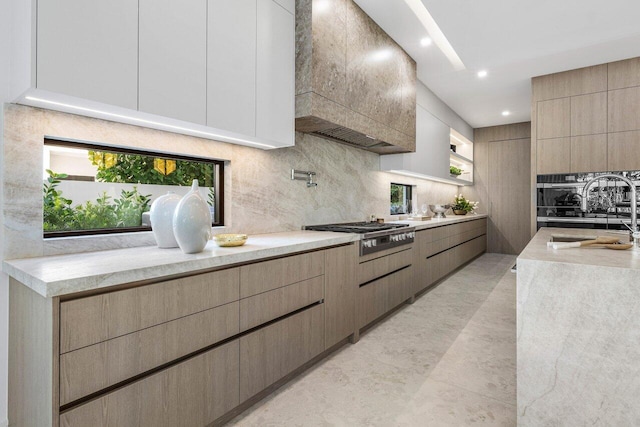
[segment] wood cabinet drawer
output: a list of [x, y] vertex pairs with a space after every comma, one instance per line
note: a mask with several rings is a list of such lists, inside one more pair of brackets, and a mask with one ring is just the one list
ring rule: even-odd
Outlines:
[[317, 251], [258, 263], [240, 267], [240, 297], [244, 298], [312, 278], [324, 274], [324, 265], [325, 255], [324, 251]]
[[434, 227], [432, 235], [433, 239], [432, 241], [436, 241], [444, 239], [448, 237], [451, 233], [451, 229], [447, 226], [443, 226], [435, 228]]
[[356, 307], [357, 317], [357, 327], [362, 328], [404, 301], [409, 298], [412, 293], [413, 268], [410, 266], [397, 272], [379, 279], [359, 288]]
[[[427, 259], [427, 268], [430, 283], [437, 281], [465, 263], [469, 261], [486, 250], [486, 234], [480, 236], [469, 239], [463, 243], [450, 249], [444, 251]], [[474, 232], [478, 233], [478, 229]]]
[[239, 404], [239, 376], [238, 372], [239, 344], [236, 340], [189, 359], [68, 411], [60, 415], [60, 426], [65, 427], [147, 427], [202, 426], [211, 424], [215, 420]]
[[130, 333], [162, 323], [238, 300], [239, 294], [239, 273], [237, 268], [203, 274], [74, 300], [60, 303], [60, 351], [63, 353]]
[[247, 330], [307, 306], [315, 302], [321, 301], [324, 297], [324, 276], [319, 276], [314, 278], [280, 288], [240, 300], [240, 330], [243, 331]]
[[239, 322], [238, 318], [239, 302], [234, 302], [225, 305], [158, 325], [113, 339], [60, 355], [60, 405], [66, 404], [172, 361], [239, 333]]
[[434, 238], [434, 229], [427, 229], [425, 230], [417, 230], [416, 233], [415, 241], [417, 245], [423, 245], [432, 242]]
[[324, 303], [315, 306], [240, 338], [240, 401], [244, 401], [256, 394], [321, 353], [324, 349]]
[[429, 256], [443, 251], [450, 248], [452, 245], [453, 238], [449, 237], [443, 239], [435, 241], [431, 244], [431, 252]]
[[412, 246], [390, 255], [381, 257], [360, 263], [358, 269], [358, 283], [362, 284], [377, 278], [411, 264], [413, 256], [413, 248]]
[[449, 273], [452, 269], [452, 260], [453, 254], [452, 250], [447, 250], [436, 255], [428, 259], [428, 263], [432, 279], [434, 282], [440, 279]]

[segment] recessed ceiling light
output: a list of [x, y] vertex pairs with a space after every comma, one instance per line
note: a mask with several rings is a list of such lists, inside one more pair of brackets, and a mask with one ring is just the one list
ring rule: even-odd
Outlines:
[[466, 69], [464, 64], [449, 42], [446, 37], [421, 0], [404, 0], [404, 1], [417, 17], [426, 31], [430, 36], [435, 44], [442, 51], [456, 71], [460, 71]]
[[482, 78], [486, 77], [488, 73], [487, 72], [486, 70], [481, 70], [477, 72], [477, 76], [480, 78]]
[[503, 117], [504, 116], [509, 116], [511, 114], [510, 111], [506, 110], [501, 113]]
[[428, 46], [432, 44], [432, 39], [430, 37], [426, 37], [420, 40], [420, 44], [424, 47]]

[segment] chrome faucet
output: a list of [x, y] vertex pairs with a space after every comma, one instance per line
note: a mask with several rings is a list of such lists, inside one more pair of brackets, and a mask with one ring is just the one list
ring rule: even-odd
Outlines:
[[637, 192], [634, 183], [628, 178], [624, 176], [615, 174], [603, 174], [592, 179], [585, 184], [582, 193], [581, 208], [583, 212], [587, 212], [588, 191], [592, 184], [602, 178], [609, 178], [622, 180], [630, 187], [631, 197], [630, 195], [631, 201], [630, 205], [631, 207], [631, 226], [625, 223], [623, 223], [630, 231], [631, 239], [633, 242], [633, 250], [640, 250], [640, 229], [638, 228], [637, 211], [637, 200], [636, 196]]

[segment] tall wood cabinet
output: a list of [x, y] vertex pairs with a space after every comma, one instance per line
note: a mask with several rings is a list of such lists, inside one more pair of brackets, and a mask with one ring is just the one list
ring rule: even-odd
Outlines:
[[[478, 200], [489, 216], [487, 235], [487, 251], [496, 253], [519, 254], [531, 238], [529, 223], [531, 207], [530, 161], [530, 137], [531, 123], [526, 122], [517, 124], [476, 129], [474, 135], [475, 160], [474, 167], [475, 178], [470, 197], [474, 200]], [[544, 149], [556, 152], [555, 158], [563, 159], [561, 151], [569, 148], [555, 138], [545, 141]]]
[[[640, 169], [640, 152], [637, 148], [637, 142], [640, 138], [640, 116], [637, 112], [640, 108], [640, 57], [532, 78], [532, 100], [531, 191], [535, 192], [536, 175], [561, 173], [634, 170]], [[530, 227], [533, 233], [536, 227], [535, 212], [531, 212]]]

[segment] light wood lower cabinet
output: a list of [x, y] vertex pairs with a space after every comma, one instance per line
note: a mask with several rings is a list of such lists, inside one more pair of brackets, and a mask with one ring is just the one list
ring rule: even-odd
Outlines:
[[240, 300], [240, 330], [245, 331], [292, 312], [305, 307], [313, 303], [321, 301], [324, 297], [324, 276], [319, 276], [314, 278]]
[[98, 295], [60, 303], [60, 346], [63, 353], [110, 339], [238, 300], [239, 290], [239, 272], [237, 268], [208, 273]]
[[63, 427], [121, 427], [206, 426], [239, 404], [239, 342], [236, 340], [192, 358], [61, 414], [59, 423]]
[[329, 348], [355, 332], [355, 305], [357, 288], [356, 273], [359, 245], [349, 245], [326, 250], [325, 263], [325, 349]]
[[321, 353], [324, 349], [324, 305], [320, 304], [315, 306], [240, 338], [240, 401], [244, 401], [266, 388]]
[[357, 325], [359, 329], [365, 326], [408, 299], [413, 293], [413, 282], [414, 276], [412, 264], [400, 270], [374, 281], [361, 286], [358, 291], [356, 310], [357, 314]]
[[[10, 409], [11, 424], [73, 427], [78, 426], [202, 426], [210, 424], [346, 338], [407, 300], [426, 286], [483, 251], [486, 244], [486, 219], [419, 233], [415, 244], [387, 251], [360, 258], [357, 245], [351, 244], [163, 282], [118, 290], [97, 295], [62, 301], [43, 298], [11, 279], [10, 365], [10, 396], [11, 403], [23, 407]], [[456, 246], [432, 255], [435, 238]], [[30, 307], [37, 307], [45, 314], [34, 324]], [[429, 276], [427, 285], [422, 280], [417, 286], [415, 268]], [[29, 399], [43, 386], [47, 389], [42, 398]], [[39, 341], [44, 353], [36, 358], [33, 349]], [[50, 340], [42, 340], [42, 330], [46, 330]], [[38, 368], [48, 366], [40, 376]]]
[[439, 227], [433, 229], [417, 231], [415, 243], [416, 247], [413, 259], [414, 276], [413, 281], [413, 294], [418, 293], [436, 282], [454, 270], [482, 253], [486, 250], [486, 244], [487, 218], [476, 219], [457, 224]]
[[[151, 284], [125, 286], [96, 295], [48, 299], [42, 297], [15, 280], [11, 280], [10, 366], [11, 425], [64, 426], [203, 426], [208, 425], [355, 332], [355, 299], [357, 288], [358, 247], [354, 243]], [[406, 297], [394, 294], [395, 301]], [[31, 312], [36, 308], [40, 312], [37, 317]], [[331, 318], [326, 319], [325, 308]]]
[[169, 322], [64, 354], [60, 355], [60, 404], [64, 405], [133, 377], [228, 338], [239, 332], [238, 316], [239, 308], [238, 301]]
[[244, 298], [318, 276], [323, 275], [325, 262], [324, 251], [316, 251], [248, 265], [240, 268], [240, 298]]
[[377, 278], [411, 264], [412, 260], [413, 248], [409, 247], [403, 249], [399, 248], [396, 253], [384, 256], [360, 263], [358, 270], [358, 283], [361, 284]]

